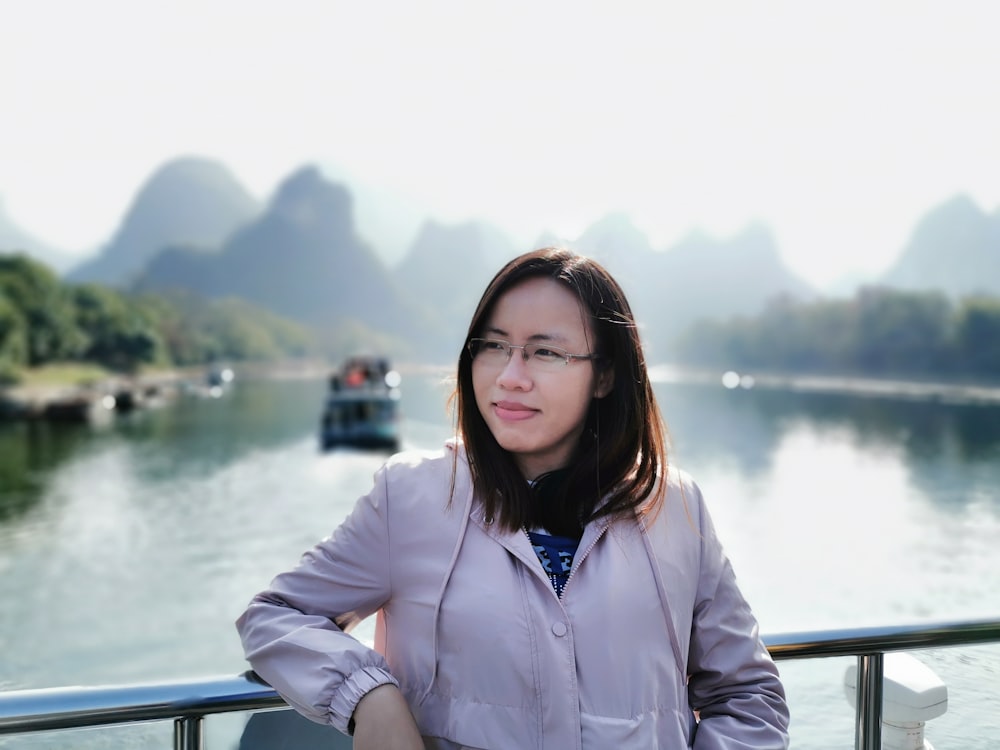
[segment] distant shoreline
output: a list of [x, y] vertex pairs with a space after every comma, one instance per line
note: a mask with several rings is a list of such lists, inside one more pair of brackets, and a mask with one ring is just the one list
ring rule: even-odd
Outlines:
[[[757, 388], [803, 393], [829, 394], [922, 401], [961, 405], [1000, 405], [1000, 384], [910, 380], [856, 376], [755, 372], [736, 373], [732, 390], [749, 390]], [[707, 385], [716, 384], [722, 389], [724, 370], [666, 365], [650, 366], [651, 380], [662, 383], [694, 383]]]
[[[650, 378], [655, 383], [695, 384], [733, 390], [766, 390], [904, 400], [960, 405], [1000, 405], [1000, 384], [909, 380], [855, 376], [759, 372], [732, 372], [727, 375], [731, 383], [724, 386], [724, 370], [711, 368], [696, 368], [667, 364], [650, 365]], [[153, 371], [133, 376], [112, 374], [81, 383], [32, 382], [30, 377], [23, 383], [0, 387], [0, 419], [38, 414], [50, 404], [72, 399], [93, 398], [125, 390], [178, 389], [188, 384], [204, 382], [210, 365]], [[293, 361], [274, 363], [238, 363], [234, 365], [237, 380], [320, 379], [326, 378], [334, 365], [321, 361]], [[449, 367], [401, 363], [399, 369], [405, 374], [449, 376]]]

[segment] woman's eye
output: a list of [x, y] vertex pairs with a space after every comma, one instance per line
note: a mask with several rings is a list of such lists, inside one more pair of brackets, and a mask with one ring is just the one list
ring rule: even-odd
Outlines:
[[562, 358], [560, 354], [550, 349], [541, 348], [535, 350], [534, 355], [535, 356], [541, 359], [558, 359]]
[[506, 348], [503, 343], [498, 341], [492, 340], [485, 340], [482, 345], [485, 350], [501, 351]]

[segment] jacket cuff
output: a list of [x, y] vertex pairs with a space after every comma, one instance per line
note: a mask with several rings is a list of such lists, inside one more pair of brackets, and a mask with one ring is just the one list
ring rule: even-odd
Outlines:
[[387, 670], [376, 667], [365, 667], [357, 670], [347, 677], [333, 696], [330, 704], [329, 723], [342, 732], [352, 735], [354, 727], [353, 715], [357, 705], [366, 694], [377, 687], [387, 684], [399, 686], [398, 682]]

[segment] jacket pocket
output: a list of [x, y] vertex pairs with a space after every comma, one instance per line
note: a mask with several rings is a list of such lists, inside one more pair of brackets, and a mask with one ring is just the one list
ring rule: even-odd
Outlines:
[[687, 718], [673, 708], [660, 711], [649, 711], [634, 717], [623, 718], [581, 713], [582, 747], [586, 750], [597, 750], [603, 748], [642, 748], [646, 750], [673, 750], [690, 746], [691, 737], [690, 726], [692, 719]]
[[530, 750], [538, 746], [537, 719], [532, 711], [526, 708], [478, 702], [432, 692], [418, 705], [412, 708], [421, 734], [425, 736], [425, 744], [430, 748], [461, 748], [465, 750]]

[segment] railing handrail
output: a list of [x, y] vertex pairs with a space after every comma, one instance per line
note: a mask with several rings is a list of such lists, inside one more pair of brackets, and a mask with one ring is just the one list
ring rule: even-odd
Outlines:
[[[66, 687], [0, 691], [0, 735], [167, 719], [198, 719], [216, 713], [260, 710], [285, 706], [284, 700], [251, 673], [239, 675], [156, 683], [79, 687]], [[1000, 642], [1000, 618], [903, 625], [796, 632], [763, 637], [768, 649], [775, 660], [873, 654], [894, 651]]]
[[762, 636], [765, 643], [774, 660], [860, 655], [864, 654], [1000, 642], [1000, 619], [979, 619], [975, 620], [945, 621], [885, 626], [872, 626], [843, 629], [794, 632]]
[[249, 673], [196, 679], [116, 685], [57, 687], [0, 692], [0, 735], [146, 721], [205, 716], [218, 713], [260, 710], [284, 706], [285, 702], [275, 691]]

